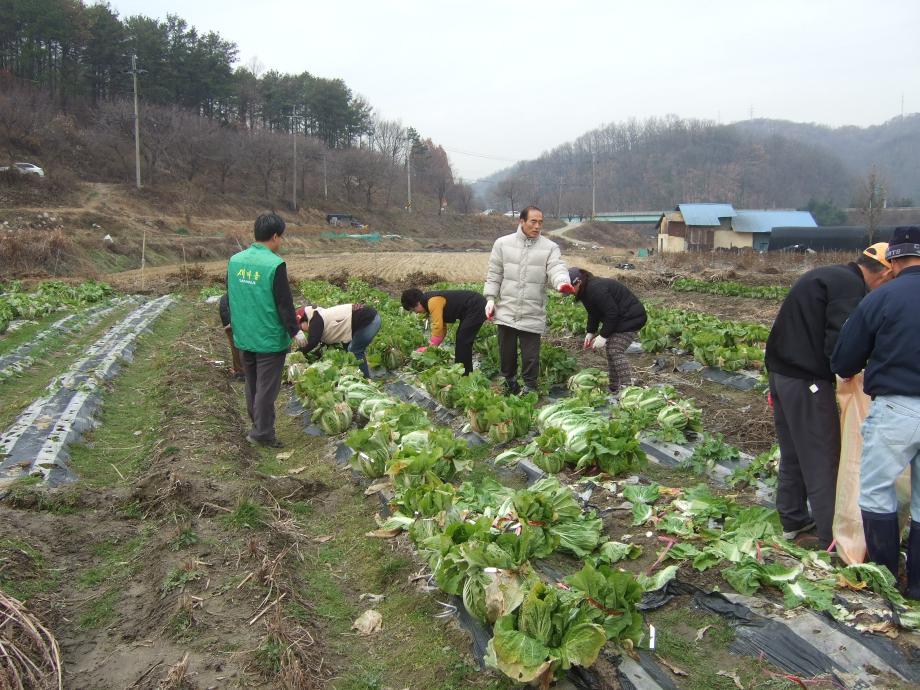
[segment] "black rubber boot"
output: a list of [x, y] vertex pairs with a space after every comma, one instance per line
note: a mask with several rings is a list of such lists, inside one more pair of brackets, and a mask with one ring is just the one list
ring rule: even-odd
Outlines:
[[899, 554], [900, 539], [897, 513], [872, 513], [865, 511], [861, 511], [867, 551], [868, 560], [877, 564], [887, 567], [897, 581], [898, 576]]
[[907, 552], [907, 587], [905, 591], [905, 596], [911, 599], [920, 600], [920, 522], [911, 520]]

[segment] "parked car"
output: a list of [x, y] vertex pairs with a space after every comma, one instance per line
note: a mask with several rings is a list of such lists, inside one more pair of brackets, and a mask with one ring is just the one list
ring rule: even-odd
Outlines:
[[359, 229], [363, 229], [367, 227], [368, 226], [360, 221], [361, 220], [356, 219], [352, 219], [350, 222], [350, 226], [353, 228]]
[[34, 164], [25, 162], [16, 162], [11, 166], [4, 166], [0, 167], [0, 172], [4, 172], [12, 169], [23, 174], [32, 174], [37, 175], [40, 177], [44, 177], [44, 172], [42, 168]]
[[517, 217], [519, 214], [513, 211], [508, 211], [510, 212], [505, 212], [503, 215], [506, 217]]

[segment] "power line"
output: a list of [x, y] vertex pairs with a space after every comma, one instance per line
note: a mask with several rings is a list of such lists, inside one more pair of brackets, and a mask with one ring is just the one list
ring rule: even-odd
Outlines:
[[480, 158], [500, 161], [504, 162], [515, 163], [519, 162], [519, 159], [512, 159], [485, 154], [475, 153], [463, 151], [442, 146], [445, 151], [462, 155]]

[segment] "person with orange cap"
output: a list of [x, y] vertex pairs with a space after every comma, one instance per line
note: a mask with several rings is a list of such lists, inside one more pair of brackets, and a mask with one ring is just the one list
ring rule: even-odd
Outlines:
[[831, 358], [832, 369], [842, 377], [853, 376], [865, 367], [864, 392], [872, 398], [869, 414], [862, 426], [863, 441], [860, 474], [860, 507], [869, 561], [887, 567], [897, 579], [899, 566], [900, 533], [895, 482], [907, 465], [911, 466], [911, 518], [907, 549], [907, 579], [905, 596], [920, 600], [920, 308], [916, 305], [920, 291], [920, 226], [901, 226], [894, 229], [886, 255], [895, 278], [865, 298], [843, 326]]
[[876, 243], [864, 250], [854, 263], [817, 267], [805, 273], [795, 282], [781, 306], [766, 343], [765, 359], [780, 457], [776, 501], [784, 538], [793, 539], [814, 529], [817, 534], [799, 538], [800, 544], [826, 548], [831, 544], [835, 509], [837, 476], [841, 444], [840, 424], [835, 389], [837, 383], [829, 361], [843, 324], [867, 293], [888, 281], [892, 276], [891, 266], [885, 256], [887, 243]]

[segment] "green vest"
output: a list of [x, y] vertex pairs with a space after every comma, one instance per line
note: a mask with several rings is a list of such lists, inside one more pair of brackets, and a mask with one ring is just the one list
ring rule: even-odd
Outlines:
[[260, 353], [275, 353], [289, 350], [292, 338], [282, 324], [274, 299], [273, 285], [276, 268], [284, 262], [279, 256], [260, 243], [253, 243], [249, 248], [231, 256], [228, 265], [227, 284], [234, 343], [238, 349]]

